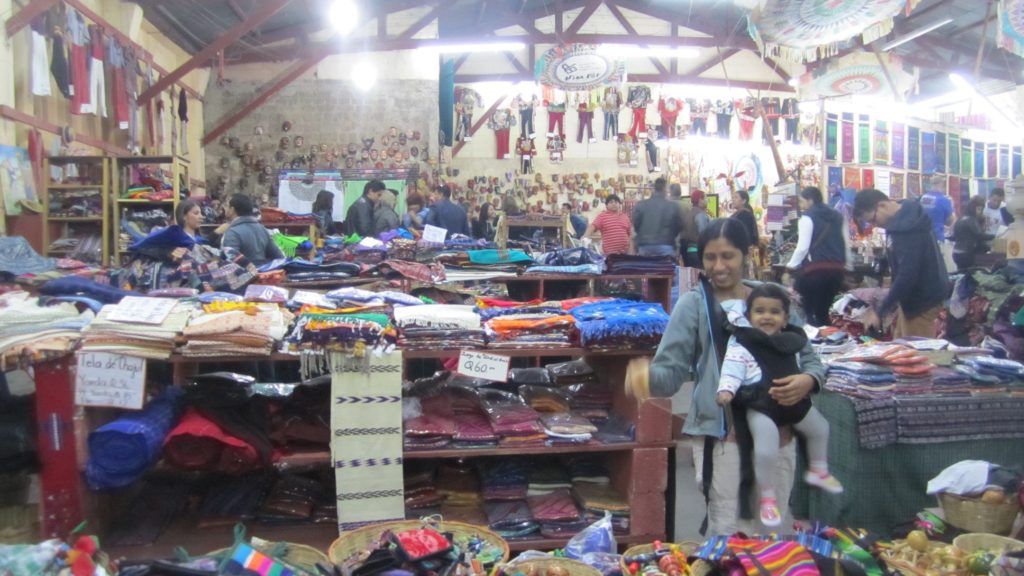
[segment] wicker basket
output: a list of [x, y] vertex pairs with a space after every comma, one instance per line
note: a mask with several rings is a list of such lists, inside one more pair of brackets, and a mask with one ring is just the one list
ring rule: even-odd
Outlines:
[[566, 558], [547, 557], [543, 558], [537, 558], [527, 559], [520, 561], [515, 561], [505, 567], [504, 572], [508, 574], [513, 574], [517, 571], [523, 570], [528, 565], [537, 576], [546, 576], [549, 570], [556, 567], [564, 569], [568, 576], [601, 576], [602, 572], [593, 567], [578, 561]]
[[[253, 537], [249, 543], [254, 549], [269, 555], [295, 568], [313, 575], [319, 574], [316, 567], [317, 562], [328, 566], [329, 562], [327, 555], [312, 547], [301, 544], [286, 542], [271, 542]], [[206, 554], [212, 557], [220, 557], [229, 553], [233, 548], [223, 548]]]
[[[330, 562], [339, 565], [345, 564], [352, 556], [374, 548], [386, 531], [398, 532], [422, 528], [425, 523], [422, 519], [386, 522], [366, 526], [344, 533], [332, 543], [328, 551]], [[451, 532], [457, 546], [471, 538], [480, 538], [503, 552], [497, 563], [507, 562], [510, 552], [508, 542], [496, 533], [484, 527], [459, 522], [438, 520], [436, 523], [432, 521], [427, 522], [440, 532]]]
[[[885, 549], [879, 557], [888, 567], [894, 571], [898, 571], [906, 576], [927, 576], [926, 569], [919, 567], [906, 558], [895, 556], [891, 549]], [[954, 571], [935, 570], [930, 571], [941, 576], [967, 576], [967, 571], [963, 569], [958, 569]], [[945, 542], [929, 541], [928, 553], [946, 546]], [[927, 553], [922, 553], [922, 555], [927, 555]]]
[[1003, 504], [989, 504], [976, 499], [965, 498], [952, 494], [944, 493], [939, 496], [939, 500], [944, 512], [945, 519], [954, 526], [970, 532], [1006, 535], [1012, 530], [1014, 521], [1020, 509], [1020, 504], [1017, 498], [1009, 498]]
[[958, 548], [969, 554], [979, 550], [986, 550], [995, 553], [1012, 552], [1024, 550], [1024, 542], [1010, 538], [993, 534], [979, 533], [970, 533], [960, 535], [954, 539], [953, 544]]
[[[648, 554], [654, 552], [654, 544], [643, 544], [631, 547], [624, 552], [619, 561], [623, 576], [629, 576], [630, 573], [625, 558], [642, 554]], [[690, 556], [701, 545], [694, 542], [682, 542], [677, 544], [685, 556]]]

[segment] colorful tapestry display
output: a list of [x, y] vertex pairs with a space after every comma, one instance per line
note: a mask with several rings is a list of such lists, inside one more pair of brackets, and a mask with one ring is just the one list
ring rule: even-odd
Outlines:
[[862, 170], [861, 179], [861, 184], [862, 188], [875, 188], [874, 169], [870, 168], [866, 168]]
[[935, 133], [931, 132], [921, 132], [921, 171], [925, 174], [932, 174], [936, 172], [936, 150]]
[[831, 195], [834, 190], [838, 190], [844, 188], [842, 168], [838, 166], [829, 166], [827, 169], [827, 185]]
[[960, 136], [956, 134], [948, 134], [948, 173], [952, 175], [959, 175], [961, 167]]
[[892, 165], [896, 168], [904, 168], [905, 164], [905, 147], [906, 149], [905, 125], [898, 123], [894, 123], [892, 133]]
[[1014, 178], [1022, 174], [1022, 146], [1014, 146], [1012, 149], [1012, 162], [1011, 177]]
[[883, 120], [879, 120], [875, 123], [873, 143], [874, 153], [874, 162], [877, 164], [887, 165], [889, 162], [889, 136], [888, 123]]
[[854, 116], [852, 113], [843, 113], [842, 118], [842, 146], [841, 155], [843, 163], [851, 163], [855, 161]]
[[963, 139], [961, 142], [961, 176], [970, 177], [973, 173], [973, 145], [971, 139]]
[[939, 131], [935, 136], [935, 173], [946, 173], [947, 141], [947, 134]]
[[907, 150], [907, 168], [910, 170], [919, 170], [920, 166], [920, 129], [912, 126], [908, 127]]
[[904, 192], [905, 174], [898, 172], [893, 172], [890, 177], [890, 185], [889, 194], [891, 198], [898, 200], [902, 200], [905, 194]]
[[920, 173], [913, 172], [915, 173], [908, 173], [906, 177], [906, 198], [911, 199], [919, 198], [921, 194], [921, 177]]
[[862, 188], [861, 183], [861, 178], [860, 169], [855, 167], [845, 167], [843, 170], [843, 184], [844, 188], [851, 188], [855, 190], [859, 190]]
[[985, 174], [986, 159], [985, 158], [985, 144], [981, 142], [975, 142], [974, 145], [973, 161], [974, 165], [974, 178], [983, 178]]
[[1000, 47], [1019, 56], [1024, 57], [1024, 0], [1000, 0], [998, 4], [998, 18], [999, 24], [997, 34], [997, 42]]
[[835, 161], [838, 156], [838, 118], [836, 114], [828, 114], [826, 118], [825, 141], [826, 146], [825, 151], [825, 159], [828, 161]]
[[858, 163], [865, 164], [871, 163], [872, 159], [871, 152], [871, 145], [872, 139], [871, 134], [870, 117], [867, 115], [859, 115], [857, 126], [858, 136]]
[[1010, 177], [1010, 152], [1009, 145], [999, 144], [998, 159], [999, 164], [998, 169], [998, 174], [1000, 178], [1006, 178]]

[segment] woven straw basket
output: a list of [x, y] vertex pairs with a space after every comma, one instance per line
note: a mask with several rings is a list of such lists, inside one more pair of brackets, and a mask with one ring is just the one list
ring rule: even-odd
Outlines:
[[[330, 562], [341, 566], [354, 555], [374, 547], [385, 531], [400, 532], [422, 528], [426, 522], [422, 520], [407, 520], [387, 522], [366, 526], [344, 533], [332, 543], [328, 551]], [[442, 533], [449, 532], [453, 534], [456, 544], [471, 538], [479, 538], [502, 550], [502, 556], [498, 563], [507, 562], [510, 552], [508, 543], [499, 535], [484, 527], [458, 522], [441, 520], [433, 527]]]
[[504, 570], [507, 574], [513, 574], [518, 571], [523, 571], [524, 567], [529, 567], [536, 574], [542, 576], [547, 574], [550, 569], [558, 567], [565, 570], [569, 576], [601, 576], [601, 571], [584, 563], [566, 558], [547, 557], [545, 558], [536, 558], [513, 562], [505, 567]]
[[958, 548], [968, 554], [972, 553], [979, 550], [986, 550], [994, 553], [1011, 552], [1024, 550], [1024, 542], [1010, 538], [993, 534], [979, 533], [969, 533], [960, 535], [954, 539], [953, 544]]
[[945, 518], [951, 525], [970, 532], [1006, 535], [1011, 531], [1015, 519], [1020, 509], [1020, 503], [1016, 497], [1009, 498], [1003, 504], [992, 504], [973, 499], [964, 498], [953, 494], [944, 493], [939, 496], [939, 500], [944, 512]]
[[[622, 574], [626, 576], [630, 574], [625, 558], [642, 554], [648, 554], [654, 552], [654, 544], [643, 544], [631, 547], [624, 552], [619, 561]], [[681, 542], [677, 544], [684, 555], [689, 556], [699, 547], [699, 544], [694, 542]]]

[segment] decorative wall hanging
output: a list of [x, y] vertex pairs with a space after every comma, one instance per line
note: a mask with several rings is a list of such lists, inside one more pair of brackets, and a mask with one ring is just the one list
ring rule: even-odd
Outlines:
[[846, 164], [854, 162], [855, 154], [854, 123], [854, 115], [851, 113], [843, 113], [841, 126], [842, 132], [842, 137], [841, 158], [843, 163]]
[[540, 84], [570, 91], [583, 91], [611, 85], [619, 85], [625, 81], [626, 75], [625, 62], [600, 53], [596, 45], [588, 44], [571, 44], [563, 46], [555, 46], [540, 56], [534, 66], [535, 77]]
[[997, 36], [997, 42], [1000, 47], [1017, 55], [1024, 57], [1024, 0], [1000, 0], [998, 4], [998, 12], [999, 24]]
[[893, 29], [893, 17], [903, 10], [908, 15], [921, 0], [761, 0], [760, 5], [755, 8], [748, 21], [748, 31], [763, 55], [776, 56], [794, 62], [807, 62], [834, 55], [838, 52], [841, 43], [860, 34], [865, 45], [888, 34]]
[[960, 136], [956, 134], [948, 134], [948, 174], [959, 176], [961, 168], [961, 151]]
[[896, 168], [903, 168], [905, 165], [905, 154], [906, 146], [905, 125], [900, 123], [893, 123], [892, 136], [891, 156], [892, 166]]
[[825, 156], [827, 161], [835, 161], [838, 156], [838, 117], [834, 114], [827, 114], [825, 133], [826, 143], [826, 149]]
[[873, 136], [874, 162], [881, 165], [887, 165], [889, 162], [889, 136], [888, 123], [883, 120], [876, 120]]
[[961, 142], [961, 166], [960, 175], [963, 177], [970, 177], [973, 173], [973, 145], [972, 140], [964, 138]]
[[931, 132], [921, 132], [921, 171], [925, 174], [932, 174], [936, 172], [937, 165], [936, 160], [936, 146], [935, 133]]
[[947, 150], [947, 134], [940, 132], [936, 133], [935, 142], [936, 155], [935, 162], [936, 167], [935, 172], [938, 173], [946, 173], [947, 164], [946, 160]]
[[830, 61], [811, 72], [804, 74], [800, 79], [800, 92], [802, 100], [851, 95], [874, 95], [888, 98], [892, 97], [892, 90], [884, 74], [887, 67], [895, 86], [901, 97], [907, 95], [913, 88], [915, 81], [914, 76], [905, 70], [902, 62], [898, 57], [888, 53], [881, 54], [886, 67], [883, 67], [873, 53], [859, 52]]
[[912, 126], [908, 127], [907, 150], [907, 169], [915, 171], [920, 169], [920, 129]]
[[867, 115], [859, 115], [857, 127], [858, 141], [858, 162], [862, 164], [867, 164], [871, 163], [871, 134], [870, 117]]

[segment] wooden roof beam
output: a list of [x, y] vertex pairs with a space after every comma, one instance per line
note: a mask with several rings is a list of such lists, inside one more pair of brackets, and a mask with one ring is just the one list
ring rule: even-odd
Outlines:
[[[630, 37], [635, 38], [639, 37], [639, 35], [631, 24], [614, 4], [608, 3], [607, 7], [622, 27], [626, 30]], [[652, 63], [661, 75], [668, 76], [668, 71], [658, 58], [653, 57], [649, 57], [650, 62]], [[638, 44], [644, 48], [649, 48], [648, 44]]]
[[46, 12], [58, 3], [58, 0], [32, 0], [15, 14], [6, 20], [5, 26], [8, 39], [23, 28], [29, 25], [33, 19]]
[[723, 63], [731, 57], [740, 52], [740, 50], [736, 48], [730, 48], [718, 55], [717, 55], [697, 68], [689, 72], [688, 75], [697, 77]]
[[[780, 83], [740, 80], [730, 80], [728, 85], [724, 79], [717, 79], [697, 77], [689, 74], [676, 76], [653, 74], [631, 74], [629, 78], [631, 82], [662, 83], [682, 83], [702, 86], [725, 87], [730, 86], [744, 89], [794, 93], [794, 88]], [[533, 74], [488, 74], [456, 75], [454, 81], [459, 84], [482, 82], [494, 82], [498, 81], [509, 82], [534, 81]]]
[[579, 15], [575, 18], [570, 26], [565, 32], [566, 36], [571, 37], [578, 33], [582, 27], [590, 18], [603, 2], [603, 0], [591, 0]]
[[412, 39], [414, 36], [440, 17], [440, 15], [453, 5], [456, 0], [445, 0], [436, 3], [430, 11], [410, 26], [397, 37], [400, 40]]

